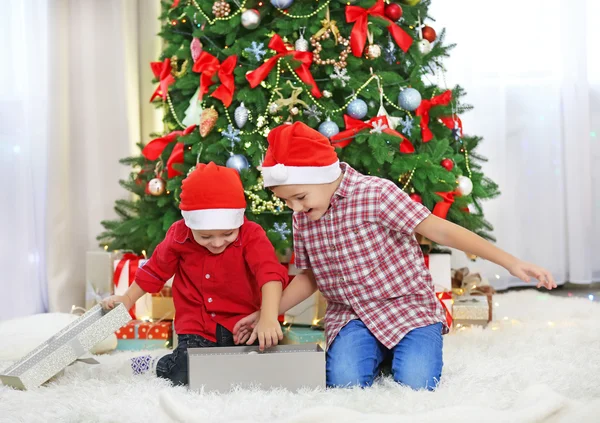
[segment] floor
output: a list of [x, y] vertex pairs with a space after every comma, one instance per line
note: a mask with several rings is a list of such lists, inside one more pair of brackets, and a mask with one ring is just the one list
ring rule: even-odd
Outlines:
[[600, 414], [600, 305], [585, 296], [599, 291], [567, 286], [551, 294], [541, 291], [520, 289], [498, 294], [494, 298], [494, 320], [486, 328], [476, 327], [454, 331], [444, 338], [444, 370], [441, 383], [435, 392], [414, 392], [385, 378], [370, 389], [336, 390], [310, 389], [298, 392], [237, 389], [225, 395], [193, 392], [181, 387], [174, 388], [164, 381], [150, 376], [125, 376], [115, 370], [136, 353], [116, 353], [97, 357], [101, 364], [94, 366], [78, 363], [68, 368], [64, 376], [41, 388], [21, 393], [0, 385], [0, 422], [203, 422], [275, 422], [279, 423], [338, 422], [461, 422], [597, 422]]

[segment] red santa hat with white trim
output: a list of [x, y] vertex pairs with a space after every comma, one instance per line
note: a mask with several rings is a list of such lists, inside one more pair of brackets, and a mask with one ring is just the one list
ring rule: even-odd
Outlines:
[[265, 187], [285, 185], [324, 184], [333, 182], [341, 175], [341, 169], [337, 155], [328, 138], [300, 121], [292, 124], [283, 124], [271, 130], [268, 136], [269, 145], [262, 166], [262, 173]]
[[244, 214], [246, 207], [246, 203], [243, 186], [239, 174], [235, 169], [219, 166], [211, 162], [207, 164], [198, 164], [195, 170], [190, 173], [182, 182], [182, 187], [180, 207], [186, 226], [195, 230], [226, 230], [239, 228], [244, 223]]

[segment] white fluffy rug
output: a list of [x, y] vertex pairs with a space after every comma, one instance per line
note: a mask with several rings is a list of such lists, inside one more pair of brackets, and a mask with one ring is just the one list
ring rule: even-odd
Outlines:
[[[600, 304], [578, 298], [560, 298], [532, 291], [520, 291], [495, 296], [495, 321], [486, 329], [476, 328], [455, 332], [445, 337], [444, 370], [441, 384], [435, 392], [415, 392], [386, 380], [369, 389], [314, 391], [295, 393], [283, 391], [264, 392], [239, 390], [226, 395], [199, 394], [172, 387], [167, 382], [149, 376], [133, 377], [116, 374], [115, 369], [134, 353], [120, 353], [96, 357], [102, 364], [94, 367], [79, 363], [68, 368], [64, 376], [49, 385], [27, 392], [16, 391], [0, 385], [0, 422], [229, 422], [282, 422], [287, 423], [338, 422], [495, 422], [599, 422], [600, 416]], [[1, 339], [2, 349], [11, 339]], [[0, 362], [0, 368], [5, 368], [8, 362]]]

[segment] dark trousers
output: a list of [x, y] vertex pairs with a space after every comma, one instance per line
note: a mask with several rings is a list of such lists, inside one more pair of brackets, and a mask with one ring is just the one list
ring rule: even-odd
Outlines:
[[169, 380], [175, 385], [188, 385], [188, 348], [199, 348], [235, 346], [232, 333], [221, 325], [217, 325], [216, 336], [217, 342], [210, 341], [198, 335], [190, 334], [178, 334], [178, 346], [172, 353], [160, 358], [156, 366], [156, 372], [158, 377], [164, 378]]

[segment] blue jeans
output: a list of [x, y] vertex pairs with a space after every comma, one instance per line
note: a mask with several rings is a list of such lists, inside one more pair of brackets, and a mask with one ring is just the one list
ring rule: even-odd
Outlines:
[[423, 389], [434, 390], [440, 379], [443, 365], [442, 354], [443, 341], [442, 336], [442, 324], [438, 323], [418, 328], [411, 331], [391, 350], [387, 348], [377, 340], [361, 320], [352, 320], [342, 328], [327, 351], [326, 362], [326, 379], [328, 387], [348, 387], [355, 386], [366, 387], [371, 386], [374, 380], [379, 373], [382, 363], [391, 359], [391, 372], [395, 381], [416, 390]]

